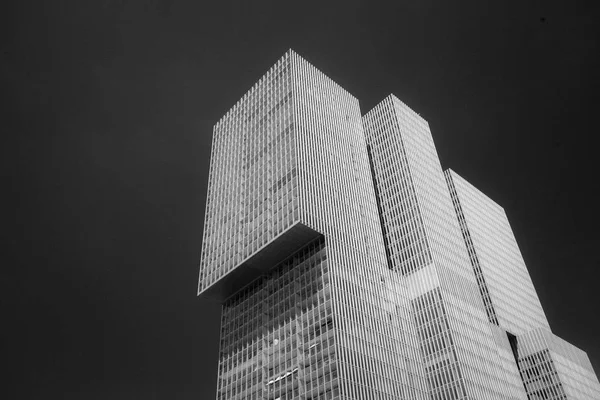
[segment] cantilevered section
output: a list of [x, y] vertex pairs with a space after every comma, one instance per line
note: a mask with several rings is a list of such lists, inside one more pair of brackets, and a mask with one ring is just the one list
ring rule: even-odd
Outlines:
[[198, 292], [202, 293], [246, 260], [273, 241], [299, 221], [299, 187], [296, 136], [297, 127], [294, 123], [294, 88], [292, 77], [293, 53], [287, 52], [214, 126], [201, 258]]
[[569, 399], [599, 400], [598, 380], [585, 353], [552, 335], [503, 209], [454, 173], [444, 175], [427, 121], [394, 96], [389, 96], [362, 118], [358, 100], [295, 52], [287, 51], [214, 126], [199, 277], [198, 294], [222, 304], [216, 400], [342, 399], [381, 400], [411, 399], [484, 400]]
[[198, 292], [198, 294], [217, 301], [222, 302], [245, 286], [252, 282], [257, 278], [266, 273], [314, 240], [322, 236], [322, 234], [299, 221], [280, 234], [226, 274], [220, 279], [204, 290]]

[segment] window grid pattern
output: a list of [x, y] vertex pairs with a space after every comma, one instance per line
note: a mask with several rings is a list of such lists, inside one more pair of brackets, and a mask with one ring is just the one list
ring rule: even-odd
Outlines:
[[549, 329], [549, 325], [517, 244], [503, 208], [489, 198], [453, 171], [447, 169], [445, 173], [463, 234], [467, 239], [467, 245], [476, 262], [474, 266], [477, 275], [481, 277], [480, 285], [483, 295], [484, 302], [488, 301], [486, 308], [493, 310], [501, 327], [516, 335], [530, 331], [538, 327]]
[[518, 347], [519, 367], [530, 399], [566, 399], [589, 400], [600, 398], [600, 385], [588, 357], [585, 352], [553, 334], [545, 328], [541, 327], [518, 337]]
[[525, 386], [527, 390], [530, 399], [543, 399], [560, 400], [567, 399], [566, 394], [558, 377], [558, 373], [548, 350], [546, 349], [523, 358], [519, 361]]
[[[387, 102], [368, 113], [364, 118], [365, 129], [369, 134], [368, 150], [375, 174], [374, 183], [380, 207], [381, 224], [387, 251], [392, 265], [392, 269], [401, 271], [402, 274], [407, 275], [431, 263], [432, 259], [426, 236], [412, 177], [409, 165], [406, 161], [406, 152], [402, 137], [398, 131], [399, 127], [394, 120], [385, 117], [393, 113], [392, 102]], [[372, 147], [377, 147], [377, 153], [373, 155]], [[395, 161], [399, 157], [401, 161]]]
[[331, 287], [327, 279], [328, 273], [327, 248], [321, 238], [297, 253], [226, 301], [223, 306], [218, 387], [217, 399], [294, 399], [315, 398], [330, 399], [339, 398], [339, 387], [332, 314]]
[[286, 54], [238, 102], [214, 127], [200, 272], [199, 293], [205, 290], [298, 220], [298, 184], [295, 153], [294, 128], [292, 117], [292, 100], [290, 56]]
[[[450, 328], [449, 336], [456, 353], [458, 372], [463, 380], [467, 399], [525, 399], [525, 392], [518, 378], [518, 370], [513, 358], [511, 368], [507, 368], [507, 338], [500, 347], [495, 328], [489, 323], [460, 229], [427, 122], [396, 98], [391, 95], [363, 117], [367, 142], [371, 149], [377, 185], [383, 193], [386, 189], [393, 195], [401, 191], [407, 183], [400, 183], [398, 170], [408, 170], [414, 190], [413, 198], [422, 220], [415, 220], [414, 224], [422, 224], [416, 231], [424, 234], [411, 237], [425, 245], [431, 255], [431, 262], [421, 264], [404, 277], [410, 299], [416, 299], [435, 289], [439, 289]], [[444, 399], [461, 398], [461, 393], [450, 390], [444, 393], [446, 383], [435, 378], [437, 373], [443, 373], [445, 366], [432, 359], [424, 359], [429, 382], [440, 384], [433, 389]], [[396, 227], [390, 223], [387, 227], [389, 244], [393, 248], [399, 239], [390, 233]], [[381, 204], [383, 214], [395, 212], [382, 197]], [[383, 156], [390, 146], [395, 149], [397, 156], [387, 158]], [[413, 310], [413, 318], [417, 317]]]
[[[276, 239], [291, 238], [284, 232], [298, 222], [323, 235], [268, 270], [223, 302], [217, 400], [242, 399], [288, 400], [293, 399], [372, 400], [391, 399], [526, 399], [526, 395], [515, 359], [547, 349], [567, 398], [600, 399], [597, 380], [585, 353], [553, 336], [529, 333], [510, 340], [504, 330], [490, 322], [490, 311], [496, 311], [498, 324], [503, 327], [502, 303], [494, 295], [494, 278], [488, 279], [487, 268], [492, 251], [480, 252], [482, 236], [493, 246], [490, 234], [471, 228], [472, 210], [462, 202], [462, 195], [450, 196], [427, 122], [396, 98], [390, 96], [362, 118], [358, 100], [290, 49], [214, 127], [198, 290], [201, 295], [250, 258], [255, 262]], [[501, 240], [514, 248], [498, 250], [498, 254], [520, 254], [502, 210], [503, 219], [494, 217], [511, 236]], [[459, 201], [464, 215], [460, 223], [454, 211]], [[480, 288], [489, 289], [488, 303]], [[481, 274], [471, 266], [477, 259]], [[468, 229], [471, 245], [462, 236]]]
[[463, 399], [467, 396], [458, 363], [446, 312], [442, 301], [440, 289], [437, 288], [411, 301], [419, 334], [421, 354], [427, 364], [428, 382], [432, 399]]
[[[319, 309], [319, 319], [309, 320], [290, 305], [299, 298], [298, 287], [303, 288], [301, 266], [290, 267], [285, 262], [271, 272], [257, 279], [225, 302], [223, 312], [218, 399], [256, 398], [281, 399], [427, 399], [423, 368], [419, 358], [416, 331], [410, 320], [405, 287], [387, 266], [366, 150], [358, 101], [306, 61], [290, 51], [242, 100], [215, 128], [204, 246], [199, 289], [203, 291], [272, 240], [279, 232], [272, 222], [275, 198], [269, 190], [291, 170], [291, 206], [287, 206], [283, 228], [298, 221], [323, 234], [327, 260], [313, 280], [318, 287], [328, 287], [326, 305]], [[280, 102], [264, 98], [273, 95], [264, 87], [279, 78], [269, 76], [283, 69], [284, 87], [279, 91], [288, 99], [283, 110], [285, 126], [267, 123], [276, 116], [264, 117], [268, 111], [252, 113], [248, 123], [238, 121], [241, 114], [234, 111], [245, 102], [261, 101], [265, 110]], [[285, 141], [281, 164], [271, 153], [268, 138], [286, 130], [291, 125], [289, 139]], [[316, 325], [327, 341], [304, 335], [304, 327], [310, 332]], [[284, 351], [270, 353], [271, 338], [283, 341]], [[285, 304], [276, 306], [267, 298], [276, 292]], [[238, 246], [234, 247], [230, 235], [237, 236]], [[246, 104], [246, 110], [255, 110], [254, 104]], [[250, 317], [261, 309], [261, 318]], [[294, 356], [293, 343], [300, 347]], [[254, 125], [253, 118], [265, 121]], [[246, 155], [240, 159], [234, 152]]]
[[445, 170], [445, 175], [446, 181], [450, 190], [453, 205], [457, 215], [462, 234], [466, 244], [470, 260], [474, 270], [478, 285], [485, 307], [486, 313], [490, 322], [496, 325], [499, 325], [498, 320], [481, 267], [470, 233], [467, 227], [463, 211], [449, 170]]
[[341, 399], [425, 399], [427, 394], [423, 368], [419, 360], [415, 329], [409, 320], [406, 289], [388, 267], [382, 238], [358, 101], [334, 82], [307, 62], [298, 57], [294, 67], [294, 79], [298, 94], [295, 98], [298, 150], [298, 161], [300, 196], [300, 220], [325, 235], [329, 251], [336, 340], [340, 377]]

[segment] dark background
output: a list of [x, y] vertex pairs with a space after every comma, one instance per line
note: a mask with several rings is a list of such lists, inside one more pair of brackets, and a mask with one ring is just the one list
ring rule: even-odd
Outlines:
[[392, 92], [429, 121], [443, 166], [452, 168], [505, 207], [554, 333], [588, 351], [596, 370], [600, 372], [598, 277], [600, 254], [597, 163], [599, 84], [598, 2], [465, 2], [395, 1], [386, 6], [373, 2], [307, 3], [219, 2], [210, 6], [201, 1], [80, 1], [24, 2], [4, 5], [0, 65], [2, 107], [4, 200], [3, 247], [10, 260], [2, 265], [3, 359], [10, 368], [3, 391], [17, 390], [18, 398], [78, 399], [213, 399], [216, 381], [220, 307], [196, 296], [212, 126], [288, 48], [292, 48], [361, 100], [363, 113]]

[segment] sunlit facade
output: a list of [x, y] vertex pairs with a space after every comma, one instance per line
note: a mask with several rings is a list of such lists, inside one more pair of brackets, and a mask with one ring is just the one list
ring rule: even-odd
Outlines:
[[488, 197], [452, 170], [446, 170], [445, 175], [460, 226], [478, 282], [489, 320], [515, 335], [525, 333], [539, 327], [550, 328], [503, 208]]
[[507, 335], [489, 323], [468, 256], [430, 131], [427, 122], [394, 96], [389, 96], [363, 117], [366, 140], [374, 171], [374, 181], [379, 205], [382, 229], [388, 249], [390, 268], [407, 285], [411, 312], [419, 331], [419, 345], [427, 376], [431, 399], [526, 399]]
[[[216, 399], [358, 399], [527, 399], [515, 356], [516, 346], [502, 324], [492, 322], [461, 228], [427, 122], [391, 95], [363, 117], [357, 99], [295, 53], [289, 50], [214, 126], [198, 292], [223, 304]], [[507, 319], [519, 326], [520, 318]]]
[[215, 125], [199, 286], [199, 293], [220, 300], [223, 306], [217, 399], [372, 399], [427, 398], [424, 368], [418, 353], [416, 328], [410, 319], [407, 297], [401, 278], [388, 269], [372, 183], [359, 105], [356, 99], [291, 50]]
[[519, 365], [527, 392], [530, 399], [549, 399], [553, 400], [570, 399], [593, 400], [600, 399], [600, 386], [592, 366], [585, 352], [551, 333], [550, 331], [544, 328], [538, 328], [518, 337], [518, 349]]
[[507, 332], [508, 337], [513, 343], [515, 357], [529, 399], [580, 399], [585, 400], [600, 399], [600, 386], [586, 353], [551, 333], [549, 325], [513, 234], [504, 209], [452, 170], [445, 170], [445, 176], [452, 199], [455, 211], [484, 303], [489, 321]]

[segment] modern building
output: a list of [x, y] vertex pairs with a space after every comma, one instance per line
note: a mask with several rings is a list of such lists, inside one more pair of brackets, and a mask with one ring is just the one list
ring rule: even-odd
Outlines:
[[529, 399], [600, 399], [600, 386], [586, 353], [551, 333], [550, 328], [534, 288], [503, 208], [490, 199], [452, 170], [446, 170], [445, 175], [470, 259], [486, 309], [489, 321], [505, 330], [511, 341], [522, 379]]
[[555, 335], [545, 328], [538, 328], [518, 337], [518, 354], [519, 366], [529, 399], [600, 399], [600, 389], [596, 375], [586, 353]]
[[[586, 354], [552, 335], [505, 215], [501, 208], [452, 172], [442, 170], [427, 122], [392, 95], [362, 117], [358, 100], [294, 52], [289, 50], [214, 126], [198, 292], [223, 304], [216, 399], [527, 399], [548, 388], [560, 386], [561, 398], [600, 399], [598, 382]], [[552, 369], [540, 384], [538, 369], [550, 365]], [[508, 279], [499, 270], [508, 271], [518, 279]], [[571, 389], [583, 382], [586, 389]]]
[[488, 322], [484, 305], [455, 213], [450, 195], [427, 122], [394, 96], [389, 96], [363, 117], [368, 152], [372, 161], [373, 178], [379, 204], [382, 229], [389, 253], [390, 269], [400, 276], [407, 287], [411, 314], [419, 332], [419, 345], [428, 380], [428, 390], [432, 398], [523, 399], [525, 395], [507, 335]]

